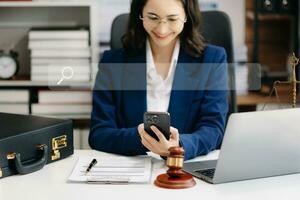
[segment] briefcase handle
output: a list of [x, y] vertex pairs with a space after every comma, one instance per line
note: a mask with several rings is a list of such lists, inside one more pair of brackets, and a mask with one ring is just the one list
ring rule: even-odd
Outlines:
[[7, 159], [9, 160], [13, 160], [13, 162], [18, 173], [24, 175], [24, 174], [28, 174], [39, 170], [42, 169], [47, 162], [48, 152], [48, 146], [44, 144], [42, 145], [38, 145], [37, 148], [38, 151], [41, 151], [42, 155], [42, 157], [35, 162], [30, 164], [22, 164], [21, 159], [21, 154], [19, 153], [11, 153], [7, 155]]

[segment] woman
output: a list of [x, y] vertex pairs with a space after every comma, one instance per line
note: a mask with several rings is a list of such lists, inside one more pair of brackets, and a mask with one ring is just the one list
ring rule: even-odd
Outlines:
[[[190, 159], [216, 149], [221, 144], [224, 132], [225, 120], [228, 108], [226, 87], [227, 81], [226, 55], [223, 48], [205, 44], [204, 40], [198, 31], [199, 27], [200, 13], [197, 0], [132, 0], [127, 34], [123, 37], [123, 49], [105, 52], [101, 61], [93, 95], [93, 107], [89, 143], [92, 148], [101, 151], [126, 155], [144, 155], [148, 150], [165, 157], [169, 154], [168, 149], [173, 146], [182, 146], [185, 151], [185, 159]], [[144, 111], [169, 111], [171, 118], [170, 138], [168, 141], [155, 126], [150, 127], [160, 140], [157, 141], [144, 131], [143, 120]]]

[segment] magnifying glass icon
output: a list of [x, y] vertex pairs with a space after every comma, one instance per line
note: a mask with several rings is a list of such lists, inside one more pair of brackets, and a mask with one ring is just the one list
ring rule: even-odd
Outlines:
[[66, 79], [67, 80], [71, 79], [72, 78], [74, 74], [74, 70], [70, 67], [64, 67], [62, 70], [62, 75], [61, 79], [57, 82], [57, 85], [59, 85], [63, 82], [62, 81]]

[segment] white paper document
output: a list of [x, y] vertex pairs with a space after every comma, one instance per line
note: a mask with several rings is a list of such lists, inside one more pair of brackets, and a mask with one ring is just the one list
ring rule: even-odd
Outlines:
[[[151, 175], [151, 157], [125, 157], [121, 156], [103, 157], [80, 157], [75, 166], [68, 180], [72, 182], [102, 183], [106, 184], [137, 183], [146, 183], [150, 181]], [[91, 169], [87, 174], [86, 171], [91, 161], [95, 158], [97, 160], [97, 164], [91, 168]]]

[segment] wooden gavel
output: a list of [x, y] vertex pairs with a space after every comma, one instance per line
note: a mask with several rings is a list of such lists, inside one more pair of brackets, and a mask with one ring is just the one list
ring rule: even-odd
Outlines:
[[166, 165], [170, 168], [167, 171], [167, 175], [168, 173], [169, 177], [176, 178], [178, 178], [185, 174], [182, 170], [183, 166], [184, 158], [184, 152], [183, 148], [179, 147], [171, 147], [169, 150], [170, 154], [167, 159]]
[[192, 176], [191, 175], [186, 173], [182, 170], [184, 161], [184, 149], [181, 147], [171, 147], [169, 150], [170, 153], [167, 159], [167, 160], [166, 164], [169, 169], [168, 169], [166, 174], [162, 174], [157, 177], [154, 183], [156, 186], [164, 188], [173, 189], [182, 189], [186, 188], [193, 187], [196, 183]]

